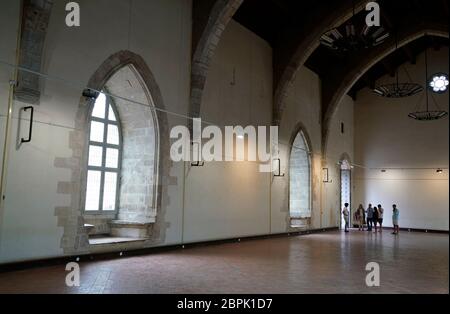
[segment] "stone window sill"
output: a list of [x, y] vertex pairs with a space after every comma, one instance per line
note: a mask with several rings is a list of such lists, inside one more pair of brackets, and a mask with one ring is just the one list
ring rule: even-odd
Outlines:
[[113, 220], [108, 223], [111, 229], [111, 236], [115, 237], [128, 238], [146, 238], [150, 237], [153, 228], [154, 220], [139, 221], [123, 220]]
[[114, 237], [94, 237], [89, 239], [89, 244], [91, 245], [95, 245], [116, 244], [125, 243], [136, 242], [140, 242], [145, 241], [148, 239], [146, 238], [134, 238]]
[[151, 224], [155, 223], [155, 219], [150, 219], [152, 220], [142, 221], [137, 221], [119, 220], [112, 220], [110, 223], [110, 225], [118, 226], [137, 227], [143, 227], [151, 225]]
[[290, 217], [290, 228], [295, 229], [307, 229], [309, 226], [311, 218], [309, 217]]

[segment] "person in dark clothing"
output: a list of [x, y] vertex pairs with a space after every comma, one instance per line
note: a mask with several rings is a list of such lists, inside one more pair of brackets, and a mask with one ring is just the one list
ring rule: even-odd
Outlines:
[[377, 230], [377, 226], [379, 218], [379, 214], [378, 209], [375, 205], [374, 208], [374, 209], [372, 221], [374, 226], [375, 232], [376, 234]]
[[369, 207], [368, 207], [366, 212], [367, 222], [368, 231], [372, 231], [373, 222], [373, 218], [374, 210], [371, 203], [370, 205], [369, 203]]

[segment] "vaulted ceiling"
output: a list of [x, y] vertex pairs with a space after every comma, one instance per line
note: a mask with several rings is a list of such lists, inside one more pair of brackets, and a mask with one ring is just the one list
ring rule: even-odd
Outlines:
[[[295, 37], [299, 37], [311, 31], [317, 21], [324, 19], [326, 14], [347, 7], [352, 7], [352, 1], [309, 1], [287, 0], [245, 0], [234, 16], [235, 20], [268, 42], [274, 48], [274, 62], [275, 66], [285, 63], [282, 58], [289, 55], [290, 45], [296, 42]], [[428, 23], [448, 25], [449, 0], [379, 0], [382, 26], [389, 30], [392, 40], [396, 33], [401, 34], [411, 26]], [[437, 48], [448, 45], [448, 38], [428, 36], [407, 44], [397, 51], [387, 56], [376, 64], [353, 85], [348, 93], [351, 97], [356, 97], [357, 92], [365, 87], [373, 87], [376, 80], [387, 74], [392, 75], [398, 66], [408, 61], [414, 64], [416, 56], [429, 47]], [[330, 72], [335, 72], [334, 76], [339, 78], [339, 73], [348, 70], [354, 62], [357, 54], [364, 55], [367, 51], [361, 51], [352, 53], [340, 54], [320, 44], [305, 62], [305, 66], [312, 70], [322, 78], [329, 76]], [[367, 12], [363, 10], [356, 14], [356, 18], [363, 19]], [[279, 78], [275, 72], [275, 84]]]
[[[391, 35], [381, 45], [345, 54], [338, 54], [322, 46], [320, 41], [323, 34], [333, 28], [342, 27], [354, 14], [356, 20], [364, 24], [368, 0], [323, 0], [317, 1], [281, 0], [194, 0], [193, 13], [193, 53], [191, 81], [190, 115], [196, 117], [200, 114], [203, 92], [211, 61], [223, 33], [232, 18], [265, 40], [272, 46], [273, 58], [273, 125], [281, 125], [287, 97], [300, 67], [305, 65], [320, 76], [322, 84], [322, 99], [321, 103], [322, 121], [322, 149], [325, 153], [331, 118], [345, 93], [355, 97], [358, 90], [367, 85], [372, 85], [377, 78], [387, 73], [392, 73], [397, 65], [403, 62], [402, 58], [414, 62], [415, 56], [426, 48], [429, 41], [425, 40], [423, 45], [412, 43], [423, 37], [430, 37], [438, 45], [448, 45], [448, 36], [449, 0], [377, 0], [381, 10], [381, 26], [387, 29]], [[402, 53], [396, 52], [396, 41]]]
[[[449, 46], [449, 39], [430, 35], [419, 38], [402, 47], [389, 55], [369, 69], [352, 87], [348, 93], [353, 99], [356, 99], [357, 93], [361, 90], [366, 87], [374, 89], [376, 85], [376, 81], [386, 75], [393, 77], [395, 77], [396, 71], [399, 70], [399, 76], [405, 78], [404, 75], [408, 76], [408, 73], [403, 73], [399, 67], [407, 62], [411, 64], [416, 64], [416, 57], [427, 49], [431, 49], [438, 50], [445, 46]], [[417, 82], [415, 83], [423, 84], [423, 82]]]

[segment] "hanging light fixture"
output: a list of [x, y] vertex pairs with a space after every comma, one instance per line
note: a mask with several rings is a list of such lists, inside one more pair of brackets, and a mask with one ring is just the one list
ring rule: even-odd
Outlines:
[[[353, 1], [353, 10], [352, 17], [347, 22], [342, 25], [327, 31], [321, 36], [320, 41], [321, 44], [326, 47], [337, 52], [347, 52], [356, 51], [373, 47], [382, 44], [390, 35], [388, 31], [381, 26], [377, 27], [372, 26], [368, 27], [364, 20], [357, 24], [355, 10], [355, 5]], [[357, 27], [358, 24], [363, 24], [363, 27]]]
[[[429, 121], [438, 120], [447, 116], [448, 112], [441, 110], [438, 105], [433, 96], [431, 95], [434, 105], [435, 103], [436, 110], [430, 110], [429, 93], [429, 88], [425, 88], [426, 106], [426, 111], [416, 111], [409, 114], [408, 116], [413, 119], [421, 121]], [[425, 82], [427, 85], [428, 79], [428, 58], [427, 47], [425, 50]], [[421, 101], [418, 105], [420, 106]]]
[[[407, 69], [403, 67], [409, 79], [409, 82], [405, 82], [399, 83], [399, 69], [397, 68], [395, 73], [396, 78], [394, 83], [386, 84], [378, 86], [373, 90], [374, 93], [382, 97], [393, 98], [400, 98], [412, 96], [419, 93], [423, 91], [423, 87], [417, 83], [413, 83]], [[395, 51], [399, 50], [398, 49], [398, 39], [396, 34], [395, 37]]]

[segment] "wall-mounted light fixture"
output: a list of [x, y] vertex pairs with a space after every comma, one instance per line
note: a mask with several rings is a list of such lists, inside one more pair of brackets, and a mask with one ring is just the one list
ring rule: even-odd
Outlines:
[[83, 97], [85, 97], [94, 100], [99, 96], [99, 92], [89, 88], [86, 89], [82, 91], [84, 92], [82, 93]]
[[[204, 162], [200, 160], [201, 158], [201, 148], [200, 143], [196, 142], [192, 142], [193, 151], [193, 157], [194, 162], [191, 163], [191, 166], [194, 167], [202, 167], [204, 166]], [[196, 155], [194, 152], [197, 152]], [[197, 148], [197, 149], [194, 148], [198, 147]]]
[[441, 174], [443, 173], [443, 170], [442, 169], [438, 169], [437, 168], [436, 173]]
[[382, 169], [381, 171], [382, 173], [386, 173], [388, 171], [386, 169]]
[[322, 169], [323, 181], [325, 183], [332, 183], [332, 180], [330, 180], [329, 175], [329, 170], [328, 168], [324, 168]]
[[277, 158], [273, 160], [274, 162], [274, 177], [283, 177], [285, 176], [284, 172], [282, 175], [281, 170], [281, 159], [279, 158]]

